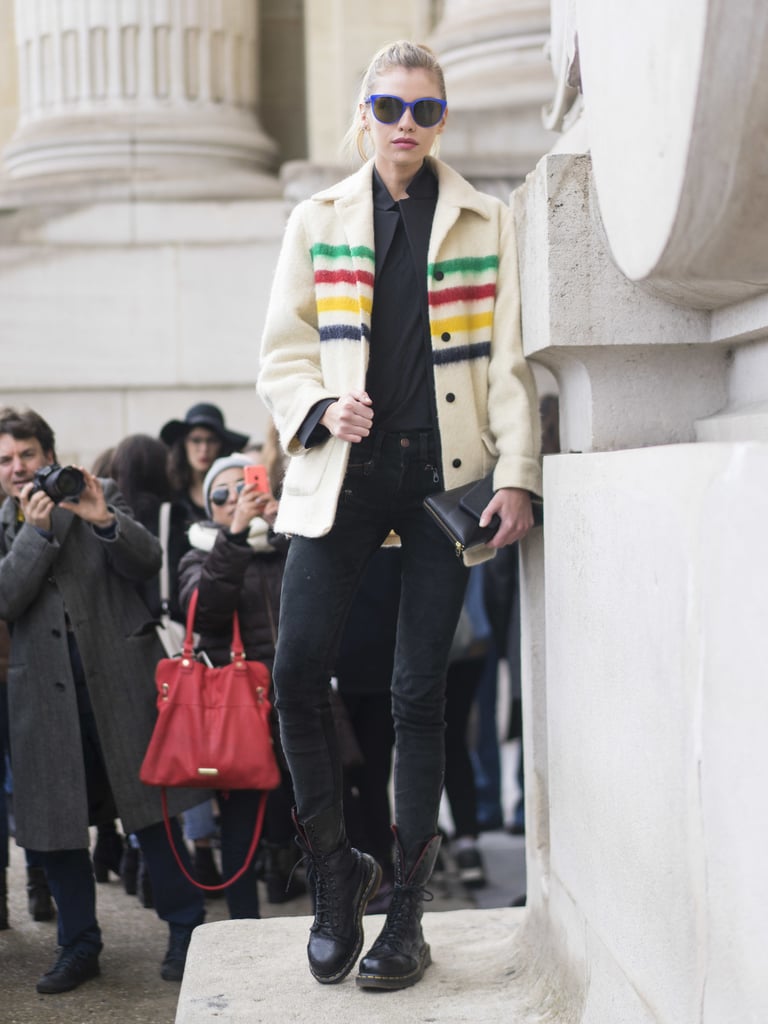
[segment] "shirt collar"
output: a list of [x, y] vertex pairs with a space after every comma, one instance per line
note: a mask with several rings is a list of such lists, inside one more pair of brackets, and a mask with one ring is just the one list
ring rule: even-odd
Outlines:
[[[407, 190], [408, 197], [412, 199], [432, 199], [436, 197], [438, 192], [438, 185], [436, 176], [426, 160], [410, 183]], [[398, 202], [393, 200], [374, 164], [373, 169], [373, 201], [375, 209], [384, 210], [397, 210]]]

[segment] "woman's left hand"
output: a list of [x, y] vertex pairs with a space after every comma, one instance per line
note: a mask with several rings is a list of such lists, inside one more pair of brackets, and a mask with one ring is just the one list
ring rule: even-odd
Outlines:
[[480, 521], [480, 527], [488, 525], [495, 513], [502, 521], [495, 535], [486, 543], [493, 548], [500, 548], [521, 539], [534, 524], [530, 494], [527, 490], [516, 488], [503, 488], [496, 492], [482, 514]]

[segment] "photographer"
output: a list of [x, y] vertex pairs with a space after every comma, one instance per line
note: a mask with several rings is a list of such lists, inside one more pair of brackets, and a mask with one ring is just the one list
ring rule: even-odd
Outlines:
[[[54, 432], [36, 412], [0, 410], [0, 487], [7, 497], [0, 511], [0, 617], [11, 625], [11, 647], [8, 680], [10, 736], [13, 763], [17, 843], [32, 852], [44, 869], [58, 909], [59, 958], [37, 984], [37, 992], [52, 994], [70, 990], [98, 974], [101, 934], [96, 915], [93, 870], [89, 854], [89, 826], [120, 817], [126, 831], [137, 833], [155, 890], [157, 915], [170, 924], [170, 943], [160, 972], [165, 980], [181, 980], [192, 929], [204, 919], [202, 896], [182, 877], [166, 841], [158, 793], [139, 783], [139, 769], [155, 720], [154, 665], [162, 655], [153, 620], [139, 596], [136, 584], [158, 573], [161, 557], [159, 542], [133, 518], [115, 483], [73, 466], [57, 474]], [[200, 799], [198, 794], [185, 794], [171, 807], [172, 814]]]

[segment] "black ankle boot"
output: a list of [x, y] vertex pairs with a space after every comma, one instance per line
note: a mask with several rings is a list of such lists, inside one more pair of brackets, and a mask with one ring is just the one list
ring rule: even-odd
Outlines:
[[7, 898], [7, 872], [4, 868], [0, 874], [0, 930], [6, 930], [10, 927], [9, 922]]
[[430, 947], [424, 939], [421, 923], [424, 899], [432, 897], [424, 891], [430, 877], [439, 851], [441, 836], [437, 835], [411, 849], [407, 857], [399, 842], [397, 831], [394, 827], [396, 843], [395, 884], [391, 902], [382, 932], [361, 962], [356, 982], [362, 988], [400, 989], [413, 985], [421, 979], [427, 966], [431, 963]]
[[54, 914], [54, 907], [44, 870], [39, 867], [27, 867], [27, 883], [28, 907], [30, 915], [34, 921], [40, 922], [53, 920]]
[[70, 947], [61, 948], [59, 956], [56, 962], [38, 981], [36, 987], [37, 992], [41, 994], [57, 994], [72, 990], [92, 978], [100, 974], [99, 959], [99, 951]]
[[175, 924], [169, 924], [169, 945], [161, 966], [161, 976], [163, 980], [182, 982], [188, 950], [194, 928], [198, 925], [187, 926]]
[[299, 824], [294, 811], [294, 821], [298, 834], [297, 843], [304, 852], [308, 882], [314, 898], [315, 914], [307, 949], [311, 974], [321, 983], [330, 984], [342, 981], [352, 968], [362, 948], [363, 938], [362, 920], [367, 903], [376, 893], [381, 877], [381, 868], [373, 858], [352, 848], [347, 840], [340, 807], [335, 806]]
[[97, 882], [104, 883], [108, 881], [110, 871], [119, 877], [122, 857], [124, 848], [123, 839], [117, 831], [114, 822], [111, 822], [97, 826], [97, 839], [92, 856], [95, 878]]

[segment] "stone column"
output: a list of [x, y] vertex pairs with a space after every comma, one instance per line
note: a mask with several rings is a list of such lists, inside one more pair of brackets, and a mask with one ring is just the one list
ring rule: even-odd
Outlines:
[[258, 0], [16, 0], [15, 9], [19, 72], [20, 115], [18, 128], [3, 156], [6, 191], [40, 197], [40, 191], [71, 195], [71, 188], [101, 198], [133, 196], [188, 198], [272, 194], [269, 173], [275, 158], [274, 145], [264, 133], [258, 120]]
[[441, 155], [486, 190], [493, 190], [493, 179], [500, 180], [500, 194], [507, 199], [509, 190], [505, 183], [518, 184], [556, 140], [557, 136], [543, 127], [542, 108], [551, 98], [553, 75], [546, 49], [549, 35], [549, 3], [544, 0], [445, 0], [443, 15], [429, 41], [439, 56], [445, 73], [449, 104], [449, 127], [441, 141]]

